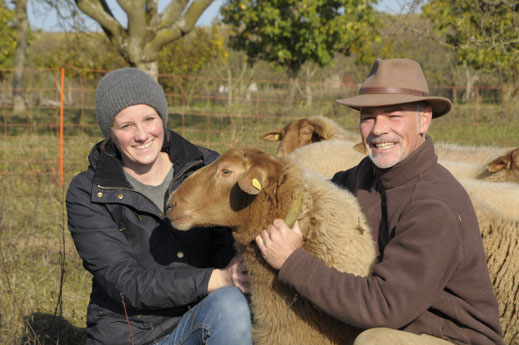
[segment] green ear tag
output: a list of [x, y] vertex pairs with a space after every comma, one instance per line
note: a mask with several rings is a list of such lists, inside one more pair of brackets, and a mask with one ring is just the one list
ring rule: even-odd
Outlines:
[[261, 184], [255, 177], [254, 179], [253, 177], [252, 182], [253, 187], [257, 189], [257, 190], [261, 190], [262, 188]]
[[281, 137], [280, 134], [275, 134], [274, 137], [276, 141], [280, 141]]

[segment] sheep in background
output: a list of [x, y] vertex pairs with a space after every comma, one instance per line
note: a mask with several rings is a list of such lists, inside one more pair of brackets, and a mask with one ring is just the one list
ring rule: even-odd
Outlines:
[[[363, 144], [356, 144], [350, 141], [333, 139], [318, 142], [300, 147], [291, 152], [287, 157], [293, 160], [305, 168], [319, 173], [331, 178], [336, 172], [346, 170], [353, 167], [359, 163], [366, 155]], [[456, 161], [439, 159], [438, 163], [446, 168], [458, 179], [478, 179], [492, 181], [496, 181], [498, 176], [491, 172], [487, 171], [486, 164], [466, 161]], [[512, 172], [505, 176], [514, 176]]]
[[455, 144], [436, 142], [434, 144], [437, 156], [442, 160], [471, 162], [476, 163], [486, 164], [495, 158], [511, 150], [513, 148], [501, 148], [485, 146], [463, 146]]
[[281, 129], [264, 134], [261, 138], [266, 141], [280, 141], [276, 154], [278, 158], [288, 156], [302, 166], [307, 169], [323, 174], [328, 177], [332, 177], [336, 172], [348, 169], [358, 164], [364, 156], [363, 145], [351, 140], [357, 140], [358, 135], [352, 133], [345, 130], [332, 120], [322, 116], [314, 116], [307, 119], [301, 119], [291, 122]]
[[457, 179], [476, 179], [486, 173], [486, 169], [484, 164], [480, 163], [471, 162], [463, 161], [458, 161], [439, 159], [438, 163], [449, 170], [450, 173]]
[[297, 148], [309, 144], [331, 139], [340, 139], [348, 141], [359, 141], [359, 135], [355, 133], [349, 132], [344, 129], [332, 120], [323, 116], [318, 115], [305, 119], [301, 119], [290, 122], [285, 127], [262, 135], [260, 139], [271, 142], [280, 142], [276, 155], [278, 157], [283, 157], [289, 154]]
[[[336, 172], [350, 168], [360, 161], [366, 153], [364, 144], [354, 141], [359, 137], [355, 134], [347, 131], [332, 120], [322, 116], [315, 116], [308, 119], [301, 119], [290, 122], [283, 128], [262, 135], [261, 139], [268, 141], [279, 141], [276, 157], [291, 155], [305, 167], [331, 177]], [[447, 167], [456, 178], [477, 178], [492, 181], [512, 181], [519, 182], [519, 149], [506, 151], [507, 149], [491, 147], [461, 146], [455, 144], [435, 143], [435, 148], [441, 164]], [[303, 148], [311, 144], [317, 146], [310, 148]], [[303, 157], [308, 154], [308, 158]]]
[[296, 162], [305, 168], [324, 175], [330, 179], [336, 172], [346, 170], [355, 166], [366, 156], [354, 149], [355, 143], [350, 141], [338, 139], [331, 139], [318, 142], [300, 147], [291, 152], [287, 157]]
[[515, 208], [515, 214], [511, 217], [512, 209], [505, 213], [501, 207], [496, 207], [485, 201], [485, 197], [480, 198], [472, 193], [471, 197], [478, 219], [489, 270], [494, 292], [498, 300], [500, 313], [500, 322], [502, 327], [505, 344], [514, 345], [519, 345], [519, 218], [517, 214], [517, 208]]
[[[305, 153], [317, 158], [334, 157], [337, 161], [328, 166], [323, 162], [318, 162], [323, 168], [316, 167], [312, 170], [319, 171], [327, 176], [332, 176], [335, 172], [346, 169], [352, 166], [350, 156], [356, 162], [358, 155], [351, 153], [351, 149], [365, 155], [366, 151], [363, 144], [357, 142], [358, 135], [345, 130], [332, 120], [323, 116], [314, 116], [307, 119], [301, 119], [290, 122], [283, 128], [262, 135], [261, 139], [268, 141], [280, 141], [276, 155], [282, 157], [289, 155], [295, 150], [310, 144], [322, 143], [327, 140], [336, 140], [325, 148], [331, 152], [329, 153], [322, 148], [308, 149]], [[513, 149], [477, 146], [463, 146], [446, 143], [435, 143], [435, 149], [441, 164], [446, 166], [456, 178], [477, 178], [492, 181], [510, 181], [519, 182], [519, 148]], [[311, 168], [310, 159], [302, 160], [303, 151], [296, 155], [306, 167]], [[339, 155], [341, 149], [348, 156], [344, 158]], [[344, 140], [345, 144], [340, 143], [339, 140]]]
[[[503, 154], [499, 153], [508, 150], [494, 147], [457, 146], [453, 144], [435, 143], [435, 149], [436, 153], [439, 158], [439, 163], [444, 166], [457, 178], [475, 178], [489, 181], [504, 182], [508, 181], [519, 182], [519, 148], [509, 151]], [[354, 150], [366, 154], [366, 151], [362, 143], [354, 144]], [[493, 159], [498, 153], [499, 157]]]
[[298, 299], [293, 291], [277, 281], [275, 271], [265, 262], [254, 241], [256, 236], [276, 218], [283, 218], [291, 226], [298, 220], [303, 237], [304, 248], [327, 264], [343, 271], [364, 276], [369, 275], [376, 260], [376, 252], [371, 233], [356, 199], [352, 194], [339, 188], [321, 176], [304, 170], [287, 158], [278, 159], [255, 149], [231, 149], [210, 165], [196, 171], [172, 194], [168, 203], [168, 214], [175, 229], [186, 230], [194, 226], [222, 225], [235, 228], [234, 236], [249, 273], [251, 305], [254, 320], [253, 337], [255, 345], [314, 344], [350, 344], [360, 331], [330, 317], [303, 299]]
[[486, 164], [464, 161], [456, 161], [440, 159], [438, 162], [449, 170], [457, 179], [472, 178], [486, 181], [501, 182], [519, 182], [519, 149], [515, 149], [497, 158]]
[[490, 173], [487, 179], [494, 181], [512, 181], [519, 182], [519, 147], [496, 158], [490, 162], [486, 165], [487, 171]]

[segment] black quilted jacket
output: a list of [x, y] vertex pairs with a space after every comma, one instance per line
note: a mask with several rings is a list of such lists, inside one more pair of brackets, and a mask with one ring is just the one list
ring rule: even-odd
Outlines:
[[[166, 216], [146, 197], [133, 189], [125, 177], [118, 156], [102, 152], [98, 143], [89, 154], [89, 168], [74, 178], [69, 187], [66, 199], [69, 228], [84, 266], [92, 275], [92, 289], [87, 314], [88, 345], [99, 344], [130, 344], [130, 333], [135, 345], [148, 344], [172, 331], [187, 308], [207, 295], [208, 281], [214, 267], [225, 267], [234, 254], [232, 236], [227, 228], [192, 229], [188, 232], [175, 230]], [[174, 178], [170, 185], [168, 193], [176, 189], [186, 177], [196, 170], [219, 157], [216, 152], [196, 146], [174, 132], [168, 130], [163, 149], [171, 156], [174, 166]]]

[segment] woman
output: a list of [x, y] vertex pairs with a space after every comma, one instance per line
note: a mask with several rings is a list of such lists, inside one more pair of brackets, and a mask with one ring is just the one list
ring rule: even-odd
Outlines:
[[90, 167], [73, 179], [69, 187], [66, 200], [69, 228], [84, 266], [93, 275], [90, 301], [87, 312], [87, 344], [135, 344], [210, 344], [251, 344], [250, 312], [245, 297], [247, 279], [240, 257], [234, 257], [233, 242], [229, 229], [216, 228], [194, 229], [183, 232], [175, 230], [164, 214], [164, 206], [170, 193], [189, 175], [217, 158], [216, 152], [193, 145], [175, 132], [166, 129], [168, 114], [167, 102], [161, 86], [144, 72], [134, 68], [123, 68], [107, 74], [98, 84], [96, 96], [98, 124], [106, 140], [94, 146], [89, 156]]

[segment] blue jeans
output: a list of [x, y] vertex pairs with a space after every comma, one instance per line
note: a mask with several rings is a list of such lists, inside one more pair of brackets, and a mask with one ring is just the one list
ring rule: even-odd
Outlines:
[[184, 314], [179, 323], [172, 333], [161, 339], [156, 343], [159, 345], [245, 345], [252, 344], [251, 325], [251, 317], [249, 307], [246, 299], [240, 290], [234, 287], [223, 287], [212, 292], [189, 311]]

